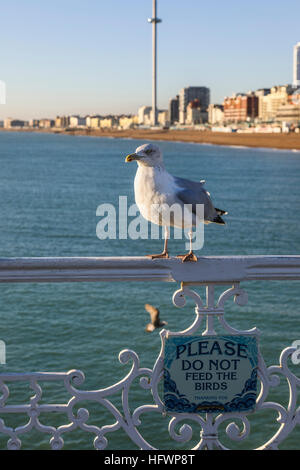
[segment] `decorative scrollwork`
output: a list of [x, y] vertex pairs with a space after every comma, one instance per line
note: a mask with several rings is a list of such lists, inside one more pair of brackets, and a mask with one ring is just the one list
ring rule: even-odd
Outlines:
[[[139, 430], [142, 415], [153, 412], [165, 415], [165, 409], [159, 390], [159, 384], [164, 374], [164, 345], [168, 336], [189, 335], [199, 331], [203, 320], [207, 320], [202, 332], [202, 336], [215, 335], [216, 320], [226, 333], [248, 335], [259, 334], [257, 328], [242, 330], [232, 327], [225, 319], [224, 305], [231, 297], [238, 306], [246, 305], [248, 298], [247, 293], [237, 284], [226, 290], [215, 300], [215, 286], [211, 284], [206, 287], [206, 304], [197, 292], [184, 285], [173, 294], [173, 302], [176, 307], [185, 308], [187, 296], [195, 302], [195, 320], [185, 331], [172, 332], [165, 329], [161, 330], [161, 349], [152, 369], [141, 367], [139, 357], [134, 351], [127, 349], [120, 352], [119, 359], [121, 365], [131, 363], [131, 368], [125, 377], [117, 383], [107, 388], [89, 391], [81, 389], [85, 381], [85, 376], [81, 371], [75, 370], [63, 373], [0, 374], [0, 434], [8, 436], [7, 448], [16, 450], [22, 447], [22, 435], [34, 429], [49, 435], [49, 441], [51, 449], [58, 450], [64, 447], [64, 435], [76, 429], [80, 429], [94, 436], [93, 444], [96, 449], [103, 450], [108, 446], [108, 434], [122, 429], [140, 449], [151, 450], [155, 449], [142, 435]], [[280, 357], [279, 365], [267, 367], [260, 352], [258, 360], [258, 376], [260, 383], [260, 390], [256, 405], [256, 413], [265, 409], [271, 409], [277, 411], [279, 428], [271, 439], [259, 447], [259, 449], [276, 449], [300, 421], [300, 409], [297, 405], [297, 394], [300, 381], [290, 370], [287, 361], [296, 349], [289, 347], [284, 350]], [[227, 449], [221, 440], [224, 433], [230, 440], [238, 442], [245, 441], [250, 435], [251, 427], [246, 413], [207, 413], [203, 415], [192, 413], [182, 413], [169, 416], [169, 436], [173, 441], [183, 444], [190, 442], [195, 434], [196, 427], [199, 438], [192, 450], [209, 449]], [[67, 403], [55, 404], [41, 404], [44, 383], [49, 381], [62, 382], [70, 397]], [[89, 411], [85, 408], [76, 409], [84, 400], [100, 404], [111, 414], [115, 421], [110, 425], [98, 426], [89, 424]], [[10, 392], [10, 382], [27, 382], [33, 393], [28, 403], [15, 406], [7, 403]], [[129, 396], [131, 388], [136, 380], [143, 391], [151, 391], [153, 401], [131, 410], [129, 403]], [[282, 377], [287, 381], [289, 388], [289, 400], [286, 408], [281, 404], [267, 401], [270, 389], [278, 386]], [[57, 427], [40, 423], [40, 417], [48, 413], [60, 413], [66, 416], [67, 423]], [[9, 413], [19, 414], [29, 417], [28, 422], [22, 426], [13, 428], [6, 425], [4, 416]], [[123, 405], [118, 409], [109, 398], [120, 393]], [[219, 431], [220, 424], [230, 421], [223, 434]], [[186, 424], [187, 420], [193, 424]]]

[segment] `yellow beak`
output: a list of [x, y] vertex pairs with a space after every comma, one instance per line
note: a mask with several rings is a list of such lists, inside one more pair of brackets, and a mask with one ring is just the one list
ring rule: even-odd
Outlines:
[[126, 162], [130, 162], [136, 160], [140, 159], [139, 158], [139, 156], [137, 154], [133, 153], [134, 154], [130, 154], [126, 156], [125, 161]]

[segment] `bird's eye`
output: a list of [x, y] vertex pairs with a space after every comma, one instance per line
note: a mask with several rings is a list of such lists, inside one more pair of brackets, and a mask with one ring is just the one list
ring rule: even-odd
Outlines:
[[144, 152], [148, 155], [152, 153], [152, 149], [149, 149]]

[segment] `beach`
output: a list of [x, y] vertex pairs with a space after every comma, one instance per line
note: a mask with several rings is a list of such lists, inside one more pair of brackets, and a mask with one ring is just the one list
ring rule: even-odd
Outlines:
[[152, 140], [207, 144], [215, 145], [236, 146], [263, 148], [273, 148], [285, 150], [300, 150], [300, 134], [294, 133], [285, 134], [267, 133], [235, 133], [216, 132], [187, 129], [182, 130], [172, 129], [130, 129], [126, 130], [110, 129], [60, 129], [56, 128], [44, 129], [20, 129], [1, 129], [2, 131], [45, 132], [60, 134], [79, 135], [85, 135], [97, 137], [125, 138], [136, 139], [145, 141]]

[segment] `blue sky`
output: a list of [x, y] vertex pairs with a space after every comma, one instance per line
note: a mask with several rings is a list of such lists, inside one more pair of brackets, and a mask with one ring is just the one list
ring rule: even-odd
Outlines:
[[[53, 117], [57, 114], [122, 113], [135, 113], [141, 104], [151, 104], [151, 26], [146, 22], [152, 11], [152, 0], [51, 0], [11, 0], [1, 4], [0, 53], [0, 79], [6, 81], [7, 93], [7, 105], [0, 105], [0, 119], [10, 116], [24, 118], [39, 117]], [[211, 87], [212, 102], [221, 102], [226, 95], [279, 84], [292, 83], [292, 55], [293, 45], [300, 41], [300, 0], [291, 0], [287, 3], [277, 0], [253, 0], [249, 3], [238, 0], [217, 0], [208, 2], [200, 0], [158, 0], [158, 16], [164, 20], [158, 27], [158, 106], [166, 109], [170, 97], [175, 96], [182, 87], [192, 85], [203, 85]]]

